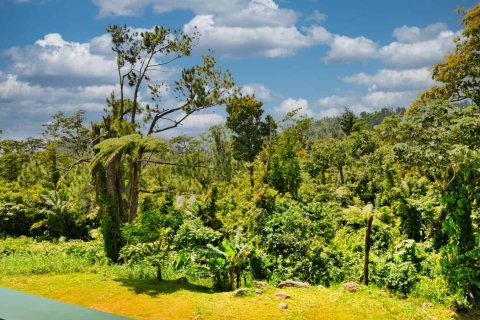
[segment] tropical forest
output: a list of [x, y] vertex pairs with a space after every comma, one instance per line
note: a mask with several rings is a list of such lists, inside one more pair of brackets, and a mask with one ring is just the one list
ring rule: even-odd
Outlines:
[[[21, 139], [0, 134], [0, 286], [130, 319], [480, 319], [480, 4], [451, 13], [463, 26], [451, 42], [453, 48], [428, 70], [432, 83], [404, 107], [383, 107], [360, 111], [343, 104], [338, 114], [317, 118], [294, 106], [279, 117], [266, 108], [262, 96], [238, 86], [235, 73], [229, 69], [228, 60], [219, 59], [215, 50], [207, 51], [196, 60], [191, 58], [204, 39], [202, 29], [178, 31], [160, 23], [148, 30], [121, 24], [104, 25], [109, 53], [114, 56], [114, 89], [103, 97], [103, 109], [94, 120], [81, 108], [55, 111], [41, 124], [40, 134]], [[222, 110], [225, 121], [194, 133], [183, 133], [177, 130], [204, 110]], [[43, 317], [10, 317], [0, 291], [0, 318], [29, 320]], [[175, 68], [175, 78], [167, 82], [156, 73]]]

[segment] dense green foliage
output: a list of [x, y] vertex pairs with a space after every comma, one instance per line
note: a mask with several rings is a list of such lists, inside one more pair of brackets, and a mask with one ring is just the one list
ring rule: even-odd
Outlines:
[[[112, 261], [155, 271], [159, 281], [165, 268], [184, 275], [211, 279], [218, 290], [231, 290], [260, 278], [273, 282], [290, 278], [328, 286], [349, 280], [362, 281], [367, 218], [374, 216], [370, 244], [370, 282], [402, 295], [412, 294], [472, 307], [480, 300], [480, 221], [479, 208], [480, 174], [480, 107], [474, 104], [458, 106], [447, 100], [416, 104], [407, 113], [385, 109], [356, 116], [348, 109], [339, 117], [315, 121], [292, 112], [277, 124], [269, 115], [262, 121], [263, 105], [252, 96], [242, 96], [235, 91], [229, 74], [216, 70], [213, 57], [204, 57], [204, 65], [184, 70], [175, 88], [188, 99], [180, 108], [168, 109], [140, 105], [135, 94], [132, 99], [111, 97], [103, 122], [94, 124], [91, 131], [84, 126], [82, 112], [69, 117], [58, 113], [46, 127], [44, 138], [20, 141], [0, 140], [0, 236], [27, 236], [42, 240], [104, 239], [106, 253], [98, 262]], [[159, 53], [189, 55], [193, 39], [159, 28], [141, 35], [142, 42], [126, 28], [110, 27], [118, 57], [119, 70]], [[186, 115], [222, 103], [227, 103], [227, 127], [217, 126], [199, 137], [160, 138], [153, 135], [171, 127], [162, 128], [156, 122], [172, 112], [181, 111]], [[120, 79], [136, 90], [149, 76], [130, 72]], [[96, 247], [79, 253], [86, 260], [99, 257]], [[149, 132], [141, 132], [140, 115], [151, 123]], [[472, 18], [478, 8], [467, 14], [467, 23], [478, 23]], [[162, 53], [156, 46], [167, 43], [170, 51]], [[161, 90], [149, 82], [154, 99]], [[74, 242], [69, 242], [67, 252], [77, 252]], [[0, 248], [4, 258], [12, 255], [8, 250]]]

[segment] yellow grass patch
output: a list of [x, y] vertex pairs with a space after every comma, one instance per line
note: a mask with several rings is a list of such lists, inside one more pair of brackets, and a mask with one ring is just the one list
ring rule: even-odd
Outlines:
[[[359, 292], [353, 293], [344, 292], [339, 288], [322, 289], [318, 288], [300, 289], [291, 288], [279, 289], [271, 287], [264, 289], [263, 294], [257, 295], [253, 292], [245, 297], [235, 297], [230, 293], [213, 293], [207, 288], [194, 285], [183, 285], [170, 281], [158, 282], [154, 280], [130, 280], [115, 279], [97, 274], [67, 274], [61, 275], [0, 276], [0, 285], [11, 288], [67, 302], [137, 319], [151, 320], [162, 319], [316, 319], [320, 320], [335, 319], [429, 319], [450, 319], [457, 316], [443, 305], [421, 306], [424, 301], [413, 299], [401, 299], [393, 296], [382, 290], [371, 288], [362, 288]], [[274, 297], [275, 292], [283, 291], [291, 295], [291, 299], [279, 300]], [[288, 310], [279, 310], [278, 305], [283, 301], [288, 303]]]

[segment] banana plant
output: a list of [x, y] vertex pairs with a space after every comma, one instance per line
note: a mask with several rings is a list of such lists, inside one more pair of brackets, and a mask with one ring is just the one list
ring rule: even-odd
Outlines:
[[232, 291], [234, 288], [236, 278], [238, 288], [240, 285], [240, 281], [241, 273], [247, 265], [248, 257], [252, 249], [251, 242], [245, 243], [241, 243], [241, 228], [239, 228], [236, 233], [233, 239], [224, 238], [219, 247], [209, 244], [206, 246], [210, 249], [213, 256], [209, 260], [210, 267], [214, 272], [227, 272], [229, 280], [228, 286], [228, 290]]

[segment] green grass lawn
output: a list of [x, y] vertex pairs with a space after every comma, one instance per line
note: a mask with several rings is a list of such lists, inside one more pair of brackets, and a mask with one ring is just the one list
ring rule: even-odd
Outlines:
[[[235, 297], [231, 292], [219, 293], [197, 283], [210, 284], [204, 279], [197, 279], [195, 284], [180, 284], [171, 280], [159, 282], [155, 280], [155, 269], [150, 266], [109, 265], [104, 257], [101, 243], [91, 242], [73, 242], [61, 243], [37, 242], [27, 238], [12, 239], [0, 240], [0, 286], [18, 290], [78, 305], [137, 319], [309, 319], [423, 319], [427, 320], [438, 319], [480, 319], [480, 313], [468, 315], [457, 315], [445, 305], [438, 303], [429, 304], [426, 300], [412, 297], [402, 298], [375, 287], [363, 287], [356, 293], [345, 292], [338, 286], [327, 288], [312, 287], [307, 289], [279, 289], [268, 286], [260, 296], [253, 292], [245, 297]], [[291, 299], [279, 300], [273, 296], [279, 291], [284, 291], [291, 295]], [[288, 303], [288, 310], [280, 310], [277, 305], [284, 301]], [[165, 272], [165, 276], [171, 279], [180, 275]]]
[[[184, 285], [171, 281], [120, 279], [103, 274], [73, 273], [75, 274], [57, 274], [0, 276], [0, 286], [11, 288], [43, 296], [137, 319], [410, 319], [478, 319], [478, 315], [457, 315], [445, 306], [425, 303], [421, 300], [411, 298], [403, 299], [391, 295], [385, 291], [374, 288], [363, 288], [355, 293], [344, 292], [340, 287], [334, 287], [326, 289], [314, 287], [306, 289], [279, 289], [268, 286], [260, 296], [254, 293], [245, 297], [235, 297], [230, 293], [214, 293], [208, 288], [191, 284]], [[288, 310], [281, 310], [277, 307], [281, 301], [273, 296], [280, 291], [284, 291], [291, 295], [291, 299], [283, 300], [288, 303]]]

